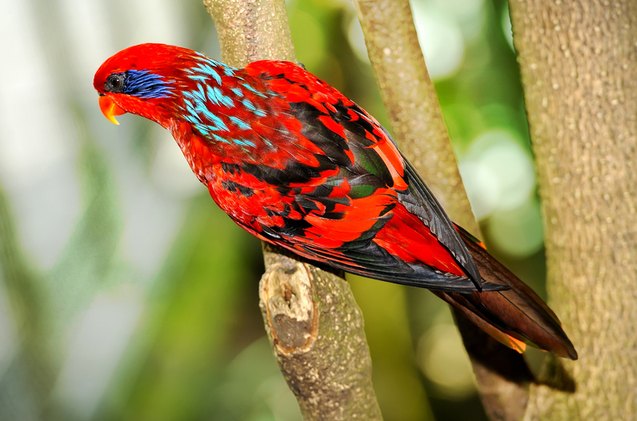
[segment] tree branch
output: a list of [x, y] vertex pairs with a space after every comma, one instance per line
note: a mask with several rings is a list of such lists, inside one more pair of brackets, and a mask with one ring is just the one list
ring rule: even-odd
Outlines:
[[355, 0], [370, 59], [375, 71], [382, 97], [390, 116], [394, 135], [399, 141], [401, 148], [454, 220], [472, 233], [479, 234], [479, 228], [473, 214], [463, 186], [435, 90], [429, 77], [418, 41], [408, 0]]
[[[354, 419], [379, 420], [381, 416], [372, 385], [371, 374], [371, 361], [363, 327], [363, 319], [349, 286], [343, 278], [294, 259], [265, 246], [264, 255], [266, 270], [260, 285], [260, 304], [267, 332], [282, 372], [289, 386], [296, 396], [305, 419], [349, 420]], [[225, 62], [234, 66], [242, 66], [257, 59], [282, 59], [293, 60], [294, 56], [283, 0], [204, 0], [204, 4], [215, 21]]]
[[634, 310], [637, 303], [637, 168], [637, 49], [634, 42], [637, 29], [637, 3], [633, 0], [619, 0], [612, 2], [532, 2], [512, 0], [510, 4], [515, 44], [520, 65], [543, 205], [548, 274], [548, 287], [553, 308], [557, 311], [579, 352], [580, 361], [564, 363], [575, 379], [578, 391], [571, 395], [533, 386], [527, 419], [637, 419], [637, 338], [635, 334]]
[[[381, 94], [390, 116], [394, 133], [400, 144], [401, 149], [414, 165], [454, 221], [479, 236], [479, 227], [472, 213], [460, 176], [434, 87], [429, 77], [418, 41], [408, 0], [355, 0], [369, 55], [381, 90]], [[466, 348], [469, 354], [478, 383], [482, 401], [488, 414], [494, 419], [517, 420], [522, 414], [528, 398], [528, 383], [532, 377], [524, 360], [520, 355], [492, 339], [454, 312]], [[413, 298], [409, 303], [418, 306]], [[417, 307], [411, 313], [417, 313]]]
[[209, 14], [213, 18], [221, 45], [223, 59], [229, 65], [242, 67], [253, 61], [265, 59], [294, 61], [294, 48], [291, 40], [284, 1], [278, 0], [204, 0], [203, 2]]

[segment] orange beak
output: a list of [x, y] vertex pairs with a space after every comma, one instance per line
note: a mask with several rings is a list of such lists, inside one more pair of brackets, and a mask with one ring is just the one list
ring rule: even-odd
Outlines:
[[119, 125], [119, 123], [115, 117], [115, 116], [124, 114], [127, 112], [119, 107], [110, 96], [103, 95], [99, 97], [99, 105], [101, 110], [105, 117], [115, 125]]

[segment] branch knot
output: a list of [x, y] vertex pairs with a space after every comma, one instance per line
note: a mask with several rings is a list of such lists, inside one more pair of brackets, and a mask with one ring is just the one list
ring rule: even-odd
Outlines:
[[304, 264], [292, 261], [290, 262], [277, 262], [269, 266], [261, 279], [260, 288], [261, 301], [266, 319], [266, 326], [270, 326], [270, 333], [277, 350], [284, 355], [304, 353], [310, 350], [318, 335], [318, 313], [313, 299], [310, 273]]

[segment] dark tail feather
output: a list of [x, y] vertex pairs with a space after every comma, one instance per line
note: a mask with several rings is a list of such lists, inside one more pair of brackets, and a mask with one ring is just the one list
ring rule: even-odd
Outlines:
[[554, 353], [562, 357], [577, 359], [577, 353], [573, 345], [562, 328], [559, 320], [555, 314], [534, 291], [520, 280], [510, 271], [487, 252], [480, 243], [463, 229], [458, 227], [459, 232], [470, 252], [483, 280], [490, 283], [507, 286], [511, 289], [500, 291], [474, 292], [469, 294], [460, 293], [436, 292], [436, 294], [453, 306], [479, 327], [504, 344], [521, 352], [525, 349], [524, 342], [528, 342], [540, 348]]

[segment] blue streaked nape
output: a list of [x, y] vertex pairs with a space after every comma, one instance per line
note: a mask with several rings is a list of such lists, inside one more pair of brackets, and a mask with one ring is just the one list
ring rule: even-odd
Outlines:
[[[250, 85], [231, 67], [198, 54], [195, 57], [195, 64], [183, 70], [186, 77], [195, 83], [183, 92], [183, 112], [185, 120], [191, 123], [200, 134], [215, 142], [235, 145], [245, 150], [256, 148], [256, 142], [249, 138], [231, 136], [235, 130], [246, 131], [251, 129], [249, 122], [232, 114], [234, 108], [243, 108], [259, 118], [267, 114], [246, 97], [246, 95], [264, 98], [268, 95], [263, 94]], [[240, 81], [240, 84], [229, 89], [223, 86], [225, 77], [234, 78], [233, 82]]]
[[211, 78], [218, 84], [222, 84], [222, 77], [220, 74], [221, 71], [225, 76], [241, 79], [240, 77], [235, 74], [236, 69], [218, 61], [209, 58], [200, 53], [196, 53], [194, 57], [197, 65], [184, 69], [190, 79], [200, 82], [204, 82], [206, 79]]

